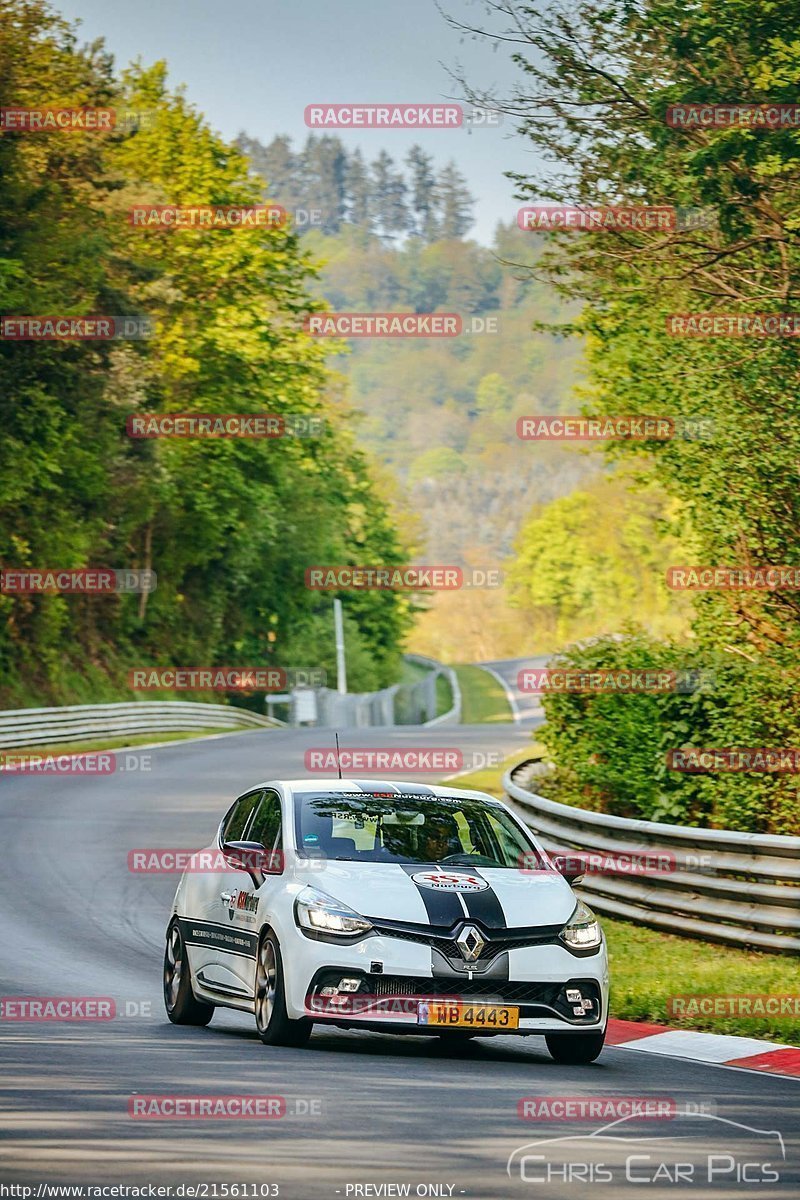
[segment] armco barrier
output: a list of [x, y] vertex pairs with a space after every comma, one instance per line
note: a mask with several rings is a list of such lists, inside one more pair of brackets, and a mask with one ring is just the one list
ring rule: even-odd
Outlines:
[[587, 872], [577, 889], [599, 913], [708, 941], [781, 952], [800, 953], [800, 837], [769, 835], [678, 826], [587, 811], [547, 799], [530, 790], [532, 778], [545, 767], [531, 760], [512, 769], [503, 777], [503, 788], [511, 805], [540, 838], [547, 851], [598, 852], [618, 856], [664, 852], [673, 856], [679, 868], [648, 875]]
[[[446, 723], [459, 723], [461, 716], [461, 698], [457, 678], [454, 671], [433, 659], [418, 655], [408, 654], [405, 659], [428, 670], [428, 674], [417, 682], [396, 684], [376, 692], [340, 694], [332, 689], [317, 690], [318, 725], [326, 727], [357, 728], [416, 724], [430, 726]], [[436, 717], [437, 701], [436, 683], [440, 674], [448, 680], [453, 700], [451, 708], [444, 714]]]
[[231, 729], [271, 727], [274, 723], [269, 718], [238, 707], [194, 702], [144, 701], [99, 705], [91, 705], [17, 710], [0, 712], [0, 749], [46, 745], [102, 738], [115, 738], [153, 733], [190, 731], [198, 729]]
[[433, 726], [441, 724], [457, 724], [461, 722], [462, 699], [457, 676], [453, 669], [425, 656], [413, 654], [407, 654], [403, 657], [408, 661], [427, 668], [433, 673], [432, 685], [434, 698], [433, 707], [434, 714], [436, 709], [436, 681], [439, 675], [443, 675], [449, 684], [452, 698], [451, 708], [441, 715], [432, 717], [424, 723], [429, 726]]

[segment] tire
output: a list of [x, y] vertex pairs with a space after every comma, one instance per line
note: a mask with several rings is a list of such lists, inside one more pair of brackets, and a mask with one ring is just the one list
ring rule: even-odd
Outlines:
[[546, 1044], [551, 1057], [558, 1063], [575, 1065], [592, 1063], [597, 1059], [603, 1049], [605, 1037], [605, 1029], [600, 1033], [584, 1034], [562, 1033], [553, 1033], [545, 1035]]
[[290, 1019], [286, 1009], [283, 967], [279, 943], [271, 931], [264, 934], [259, 943], [256, 967], [254, 1009], [257, 1032], [263, 1044], [300, 1047], [307, 1042], [313, 1027], [313, 1022], [306, 1018]]
[[200, 1026], [208, 1026], [216, 1007], [196, 999], [192, 990], [190, 969], [184, 939], [177, 921], [173, 921], [168, 929], [164, 960], [163, 977], [164, 1002], [168, 1018], [173, 1023], [181, 1025]]

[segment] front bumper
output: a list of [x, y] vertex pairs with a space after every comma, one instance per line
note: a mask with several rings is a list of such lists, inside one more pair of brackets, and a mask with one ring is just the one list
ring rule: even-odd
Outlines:
[[[317, 1022], [402, 1032], [435, 1033], [437, 1028], [418, 1024], [417, 1005], [421, 999], [456, 999], [475, 1003], [519, 1006], [519, 1028], [508, 1033], [597, 1032], [605, 1028], [608, 1012], [608, 969], [605, 942], [595, 954], [576, 956], [562, 945], [548, 944], [509, 949], [480, 973], [465, 966], [456, 974], [427, 945], [384, 936], [370, 936], [350, 945], [308, 939], [297, 929], [285, 956], [287, 1008], [291, 1017], [307, 1016]], [[359, 981], [358, 992], [326, 997], [321, 991], [346, 977]], [[568, 999], [567, 992], [580, 992], [581, 1003]]]

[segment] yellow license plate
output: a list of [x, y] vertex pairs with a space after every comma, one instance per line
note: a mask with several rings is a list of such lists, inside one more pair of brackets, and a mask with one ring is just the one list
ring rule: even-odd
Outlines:
[[423, 1001], [418, 1004], [418, 1023], [438, 1027], [471, 1028], [493, 1030], [504, 1030], [517, 1029], [519, 1025], [519, 1008], [515, 1006], [502, 1006], [491, 1004], [473, 1004], [465, 1002]]

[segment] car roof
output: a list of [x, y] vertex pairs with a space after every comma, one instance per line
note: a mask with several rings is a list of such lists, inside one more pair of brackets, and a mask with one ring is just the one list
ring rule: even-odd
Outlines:
[[267, 781], [253, 786], [273, 787], [279, 785], [292, 794], [311, 791], [346, 792], [394, 792], [398, 797], [439, 796], [457, 798], [472, 798], [486, 800], [495, 803], [502, 803], [487, 793], [471, 789], [462, 789], [431, 783], [421, 783], [405, 780], [336, 778], [332, 779], [318, 778], [302, 778], [288, 780], [284, 779]]

